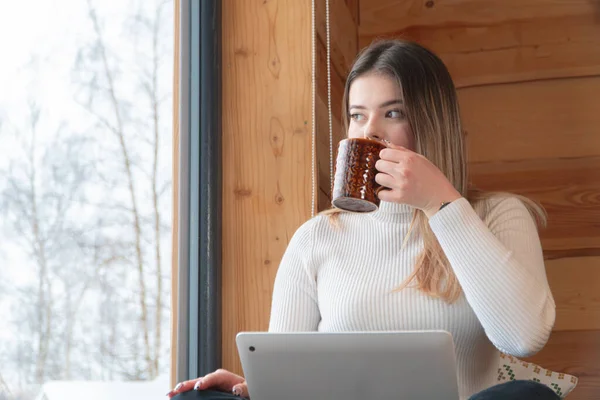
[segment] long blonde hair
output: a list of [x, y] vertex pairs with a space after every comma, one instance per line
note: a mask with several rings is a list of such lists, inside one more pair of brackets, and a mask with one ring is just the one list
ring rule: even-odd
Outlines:
[[[387, 39], [376, 41], [359, 53], [346, 81], [342, 105], [343, 124], [347, 132], [349, 121], [348, 99], [350, 87], [355, 79], [364, 74], [372, 72], [382, 73], [395, 79], [401, 87], [408, 122], [415, 137], [415, 151], [422, 155], [439, 168], [456, 190], [472, 204], [492, 197], [515, 196], [521, 199], [538, 223], [545, 225], [546, 215], [542, 207], [528, 198], [507, 193], [480, 191], [468, 183], [468, 175], [465, 143], [456, 89], [447, 68], [439, 58], [429, 50], [414, 42]], [[421, 234], [423, 249], [417, 259], [413, 273], [396, 290], [401, 290], [407, 287], [414, 281], [417, 289], [431, 296], [440, 298], [449, 303], [456, 301], [461, 294], [462, 290], [449, 262], [429, 225], [427, 216], [421, 210], [415, 210], [409, 230], [404, 242], [406, 244], [411, 234], [416, 230]], [[334, 223], [341, 210], [333, 208], [322, 213], [329, 216]]]

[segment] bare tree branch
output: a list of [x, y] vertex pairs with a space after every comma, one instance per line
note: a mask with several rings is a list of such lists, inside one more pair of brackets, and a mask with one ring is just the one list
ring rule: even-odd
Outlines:
[[91, 1], [92, 0], [88, 0], [89, 15], [93, 25], [104, 74], [108, 82], [109, 90], [109, 98], [117, 124], [116, 131], [122, 154], [124, 164], [128, 181], [131, 204], [133, 211], [136, 255], [139, 278], [138, 282], [140, 287], [141, 293], [139, 297], [141, 312], [141, 317], [142, 333], [144, 338], [145, 356], [149, 376], [154, 377], [153, 365], [150, 347], [148, 320], [148, 313], [146, 301], [146, 293], [144, 275], [144, 263], [141, 245], [141, 229], [134, 180], [131, 169], [131, 165], [128, 147], [126, 144], [120, 106], [115, 91], [113, 73], [109, 65], [107, 57], [107, 50], [104, 41], [104, 37], [94, 8]]

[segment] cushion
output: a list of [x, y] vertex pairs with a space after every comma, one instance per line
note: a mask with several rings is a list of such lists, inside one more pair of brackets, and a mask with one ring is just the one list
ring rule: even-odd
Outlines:
[[501, 358], [498, 370], [498, 384], [513, 380], [529, 380], [544, 384], [553, 390], [562, 398], [566, 397], [576, 386], [578, 382], [578, 378], [574, 376], [563, 373], [554, 372], [533, 363], [525, 362], [509, 355], [501, 354]]

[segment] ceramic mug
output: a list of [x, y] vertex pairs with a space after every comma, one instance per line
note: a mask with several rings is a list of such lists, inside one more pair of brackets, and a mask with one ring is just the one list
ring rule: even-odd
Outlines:
[[381, 187], [375, 180], [375, 176], [378, 172], [375, 167], [376, 162], [380, 159], [379, 154], [381, 150], [387, 147], [384, 143], [378, 140], [366, 138], [351, 138], [340, 141], [337, 154], [332, 201], [334, 207], [348, 211], [363, 213], [377, 210], [381, 201], [377, 195]]

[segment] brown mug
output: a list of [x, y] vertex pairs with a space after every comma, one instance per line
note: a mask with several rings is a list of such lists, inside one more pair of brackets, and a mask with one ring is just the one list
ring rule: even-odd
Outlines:
[[338, 150], [332, 200], [332, 205], [337, 208], [349, 211], [363, 213], [377, 210], [381, 201], [377, 195], [381, 187], [375, 180], [375, 176], [378, 172], [375, 167], [376, 162], [380, 159], [379, 154], [381, 150], [387, 147], [383, 142], [374, 139], [364, 138], [351, 138], [340, 141]]

